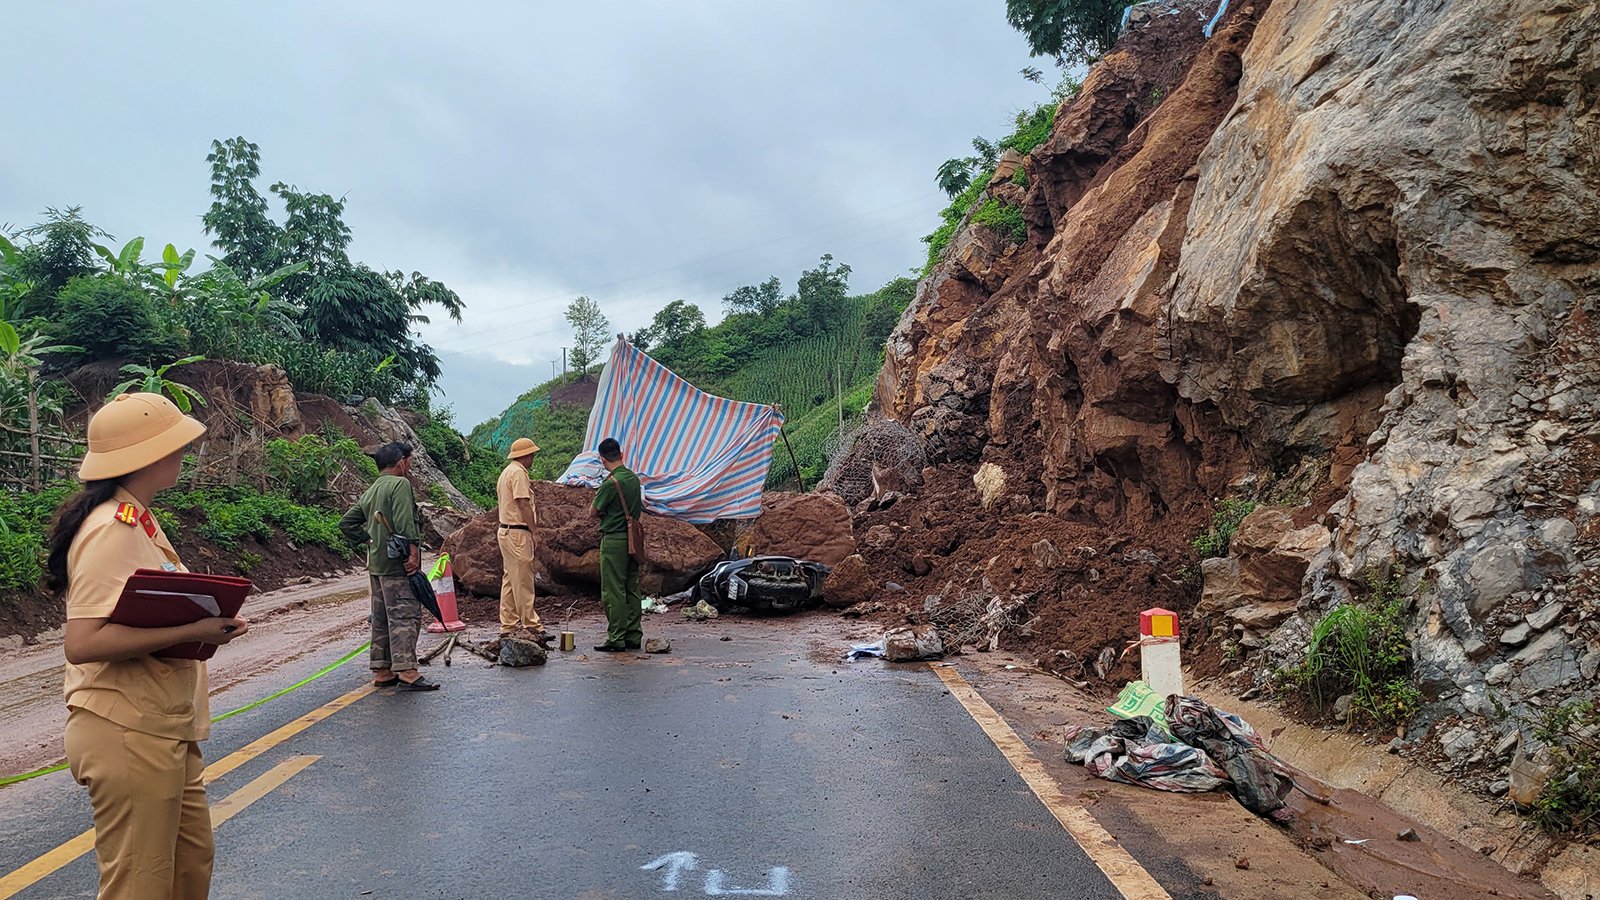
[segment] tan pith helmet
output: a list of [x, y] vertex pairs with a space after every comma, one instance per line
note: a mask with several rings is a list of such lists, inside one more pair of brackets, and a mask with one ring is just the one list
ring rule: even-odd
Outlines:
[[88, 449], [78, 473], [81, 480], [88, 481], [120, 477], [147, 467], [178, 451], [205, 433], [206, 429], [198, 420], [183, 414], [171, 400], [156, 393], [131, 393], [117, 396], [93, 415], [88, 426]]
[[513, 443], [508, 454], [507, 459], [514, 460], [533, 455], [538, 452], [540, 448], [530, 439], [526, 438], [518, 438]]

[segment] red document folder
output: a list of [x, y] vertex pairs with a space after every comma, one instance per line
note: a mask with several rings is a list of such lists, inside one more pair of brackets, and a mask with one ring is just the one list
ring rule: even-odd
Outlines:
[[[132, 627], [147, 628], [180, 626], [211, 617], [233, 617], [237, 615], [253, 585], [248, 579], [231, 576], [173, 572], [151, 569], [139, 569], [129, 579], [108, 621]], [[175, 645], [153, 653], [157, 657], [201, 660], [211, 659], [218, 645], [196, 642]]]

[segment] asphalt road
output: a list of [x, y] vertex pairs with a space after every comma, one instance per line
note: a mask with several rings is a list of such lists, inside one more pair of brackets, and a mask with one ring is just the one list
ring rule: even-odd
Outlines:
[[[458, 652], [453, 668], [432, 667], [445, 690], [431, 694], [374, 693], [360, 698], [219, 778], [209, 789], [214, 805], [235, 792], [261, 795], [218, 826], [215, 898], [486, 898], [515, 897], [788, 896], [798, 898], [1094, 898], [1119, 896], [936, 676], [926, 668], [814, 661], [778, 631], [720, 639], [714, 634], [677, 637], [671, 656], [558, 654], [542, 669], [504, 670]], [[64, 773], [0, 790], [0, 875], [13, 871], [90, 827], [86, 798]], [[219, 724], [205, 751], [210, 763], [358, 686], [365, 672], [356, 663], [272, 703]], [[24, 898], [93, 897], [95, 874], [90, 852], [17, 895]]]

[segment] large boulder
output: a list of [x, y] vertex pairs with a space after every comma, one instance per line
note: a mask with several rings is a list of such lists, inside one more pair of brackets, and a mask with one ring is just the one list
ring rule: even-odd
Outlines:
[[857, 550], [849, 510], [838, 496], [828, 493], [795, 494], [791, 493], [770, 493], [764, 498], [761, 516], [739, 540], [738, 547], [744, 555], [766, 555], [785, 556], [836, 566]]
[[824, 583], [823, 590], [823, 601], [828, 607], [845, 608], [870, 600], [877, 593], [879, 586], [864, 558], [858, 554], [852, 554], [832, 569]]
[[[535, 547], [535, 581], [542, 589], [593, 589], [600, 581], [599, 536], [595, 519], [588, 513], [592, 490], [540, 481], [532, 484], [538, 526]], [[657, 596], [679, 592], [723, 556], [721, 548], [692, 525], [677, 520], [645, 514], [646, 562], [641, 574], [641, 591]], [[444, 551], [451, 553], [458, 585], [480, 595], [498, 595], [503, 568], [497, 543], [498, 513], [494, 509], [473, 518], [444, 541]]]

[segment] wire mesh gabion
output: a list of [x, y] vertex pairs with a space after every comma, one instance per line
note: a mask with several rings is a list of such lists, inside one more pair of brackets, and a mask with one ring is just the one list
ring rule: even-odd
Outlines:
[[828, 447], [830, 464], [818, 488], [836, 493], [848, 505], [852, 506], [885, 490], [896, 490], [922, 483], [921, 471], [928, 464], [924, 443], [914, 432], [894, 420], [877, 417], [857, 419], [841, 431]]

